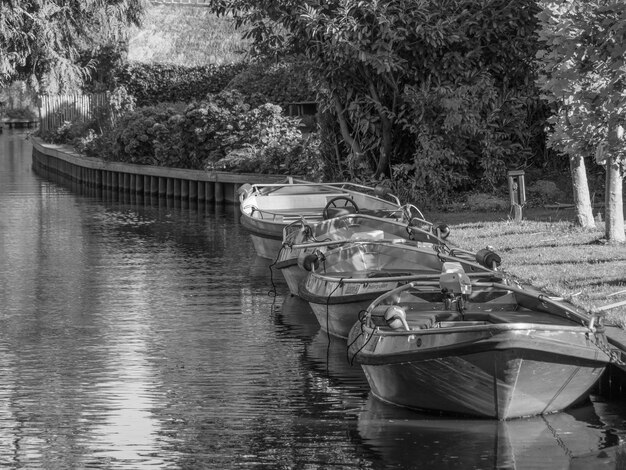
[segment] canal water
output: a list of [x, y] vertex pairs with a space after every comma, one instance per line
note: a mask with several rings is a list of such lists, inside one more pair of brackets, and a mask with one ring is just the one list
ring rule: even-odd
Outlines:
[[586, 405], [564, 413], [515, 421], [461, 420], [413, 412], [386, 405], [371, 397], [361, 369], [347, 362], [345, 341], [330, 339], [321, 331], [306, 303], [289, 295], [285, 282], [268, 268], [269, 262], [255, 256], [249, 237], [238, 221], [238, 207], [230, 205], [185, 205], [104, 192], [88, 192], [37, 176], [31, 169], [31, 145], [25, 132], [14, 130], [0, 135], [0, 468], [97, 469], [231, 469], [543, 469], [587, 468], [583, 456], [619, 444], [626, 430], [624, 405], [594, 396]]

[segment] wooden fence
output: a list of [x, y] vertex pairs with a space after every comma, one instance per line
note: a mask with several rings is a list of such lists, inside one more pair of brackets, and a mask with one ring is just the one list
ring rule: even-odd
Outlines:
[[63, 95], [42, 95], [39, 97], [40, 129], [43, 131], [60, 127], [66, 121], [84, 121], [93, 117], [93, 113], [96, 107], [105, 106], [109, 106], [109, 99], [107, 93], [85, 95], [81, 94]]

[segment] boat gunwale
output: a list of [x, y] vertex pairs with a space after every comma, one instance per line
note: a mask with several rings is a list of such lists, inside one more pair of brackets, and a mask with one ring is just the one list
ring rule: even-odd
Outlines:
[[[341, 190], [345, 193], [359, 193], [369, 197], [392, 203], [402, 207], [402, 205], [398, 197], [391, 193], [385, 193], [385, 195], [393, 199], [393, 201], [389, 201], [380, 197], [375, 194], [376, 189], [368, 186], [350, 182], [321, 183], [309, 182], [287, 182], [285, 183], [258, 183], [252, 184], [246, 192], [242, 194], [240, 200], [242, 201], [253, 195], [268, 195], [261, 192], [263, 188], [274, 188], [278, 189], [284, 187], [292, 188], [300, 186], [307, 187], [318, 187]], [[369, 194], [363, 190], [375, 193]], [[349, 186], [356, 189], [348, 189]]]
[[[331, 229], [332, 225], [347, 220], [358, 218], [376, 222], [383, 226], [392, 226], [407, 231], [407, 237], [402, 240], [410, 240], [411, 232], [416, 231], [421, 234], [433, 239], [435, 242], [421, 242], [441, 245], [446, 245], [445, 241], [432, 232], [399, 220], [387, 217], [380, 217], [373, 215], [359, 212], [354, 214], [346, 214], [336, 217], [313, 223], [314, 227], [310, 227], [313, 231], [318, 225], [328, 224]], [[301, 249], [311, 247], [326, 246], [334, 241], [322, 241], [312, 240], [305, 243], [294, 243], [293, 240], [298, 236], [306, 221], [304, 217], [300, 220], [296, 220], [283, 228], [283, 239], [284, 243], [295, 249]], [[333, 230], [321, 231], [314, 236], [326, 235], [329, 233], [333, 233], [341, 229], [347, 229], [350, 227], [339, 227], [335, 226]], [[336, 238], [333, 243], [342, 244], [361, 239], [343, 238]], [[387, 233], [385, 227], [377, 229]], [[301, 228], [293, 229], [299, 224], [301, 224]], [[424, 222], [432, 227], [434, 225], [429, 222]]]
[[288, 258], [290, 259], [280, 260], [275, 262], [273, 266], [274, 268], [279, 269], [285, 269], [294, 266], [298, 264], [298, 262], [297, 258]]
[[[611, 361], [610, 355], [594, 342], [586, 339], [584, 344], [574, 344], [545, 337], [542, 332], [548, 334], [554, 331], [573, 333], [579, 336], [586, 336], [591, 332], [583, 327], [522, 323], [475, 325], [481, 328], [489, 327], [483, 334], [488, 335], [490, 330], [497, 330], [494, 335], [457, 342], [442, 346], [433, 346], [409, 350], [405, 349], [387, 352], [378, 352], [365, 348], [371, 342], [376, 347], [381, 338], [399, 338], [414, 335], [416, 341], [422, 335], [460, 333], [461, 327], [450, 333], [449, 328], [433, 328], [409, 331], [399, 331], [397, 336], [387, 331], [383, 332], [368, 327], [372, 332], [369, 336], [365, 332], [355, 333], [353, 328], [348, 337], [349, 344], [348, 355], [361, 365], [379, 366], [437, 359], [448, 357], [500, 352], [510, 350], [539, 352], [555, 357], [574, 357], [589, 362], [607, 364]], [[510, 337], [509, 334], [514, 334], [519, 331], [529, 331], [529, 335]], [[465, 333], [479, 333], [469, 327], [465, 327]], [[360, 336], [364, 336], [359, 345], [356, 340]], [[530, 337], [533, 331], [539, 333]], [[581, 351], [588, 352], [581, 356]]]
[[[463, 333], [466, 332], [470, 333], [483, 330], [498, 330], [505, 331], [509, 330], [514, 331], [523, 330], [544, 331], [565, 331], [581, 333], [593, 333], [586, 325], [570, 325], [537, 323], [529, 322], [493, 323], [486, 320], [484, 324], [477, 325], [453, 326], [437, 326], [407, 330], [382, 329], [378, 326], [373, 327], [366, 325], [362, 325], [363, 329], [362, 334], [386, 336], [428, 335], [435, 334]], [[444, 321], [442, 323], [453, 322], [463, 323], [463, 320], [455, 320], [451, 321]], [[363, 330], [371, 331], [371, 333], [367, 333]], [[439, 311], [435, 313], [443, 313]]]
[[[432, 274], [418, 274], [402, 276], [377, 277], [369, 278], [365, 277], [359, 278], [348, 278], [336, 276], [323, 275], [313, 271], [309, 272], [319, 279], [329, 283], [361, 283], [366, 282], [369, 284], [373, 283], [396, 282], [401, 282], [405, 281], [409, 283], [413, 281], [432, 281], [434, 286], [435, 281], [438, 284], [441, 273], [437, 271]], [[484, 271], [486, 272], [464, 273], [471, 278], [474, 277], [485, 277], [485, 276], [497, 274], [497, 271]], [[361, 271], [353, 271], [357, 273]], [[397, 286], [401, 288], [405, 286]]]
[[[433, 245], [429, 247], [422, 247], [412, 244], [417, 242], [410, 240], [352, 240], [347, 244], [336, 249], [355, 250], [363, 246], [369, 245], [378, 246], [383, 245], [387, 246], [404, 247], [411, 251], [417, 252], [426, 256], [435, 256], [443, 262], [458, 262], [476, 271], [465, 272], [469, 277], [473, 277], [502, 273], [496, 269], [492, 269], [473, 261], [446, 253], [435, 248], [437, 245]], [[317, 271], [310, 271], [318, 278], [329, 281], [337, 280], [337, 277], [327, 273], [321, 273]], [[439, 271], [430, 275], [430, 279], [438, 281], [439, 277], [442, 273]], [[326, 256], [333, 256], [334, 249], [324, 254]], [[420, 280], [425, 278], [417, 276], [415, 280]], [[401, 280], [410, 280], [411, 275]], [[360, 282], [358, 281], [347, 281], [349, 282]]]

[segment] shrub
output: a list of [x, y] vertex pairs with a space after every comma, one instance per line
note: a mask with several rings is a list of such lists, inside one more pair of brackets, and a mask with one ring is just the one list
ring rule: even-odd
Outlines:
[[237, 64], [199, 66], [191, 67], [167, 64], [149, 64], [133, 63], [124, 68], [117, 78], [119, 84], [123, 86], [135, 97], [137, 106], [153, 106], [165, 102], [188, 102], [203, 100], [210, 93], [220, 93], [232, 79], [247, 66], [243, 63]]
[[300, 157], [304, 155], [304, 147], [302, 134], [298, 127], [299, 119], [284, 116], [280, 107], [270, 104], [266, 104], [251, 110], [232, 125], [232, 132], [230, 142], [232, 149], [222, 158], [215, 163], [209, 162], [210, 166], [233, 171], [251, 171], [263, 173], [292, 173], [293, 167]]
[[245, 95], [250, 104], [255, 107], [266, 103], [271, 103], [283, 106], [289, 103], [308, 101], [315, 101], [314, 87], [308, 75], [310, 64], [301, 60], [295, 60], [290, 62], [272, 63], [262, 62], [252, 63], [237, 75], [227, 86], [227, 90], [236, 90]]
[[241, 171], [252, 171], [258, 173], [280, 173], [318, 175], [324, 170], [319, 161], [319, 140], [312, 138], [304, 139], [299, 129], [299, 119], [283, 116], [281, 107], [268, 104], [253, 109], [239, 92], [234, 91], [211, 95], [206, 101], [194, 102], [184, 108], [180, 106], [164, 105], [139, 108], [122, 116], [109, 131], [105, 130], [102, 135], [84, 145], [86, 155], [122, 162], [194, 169]]
[[163, 131], [167, 129], [168, 121], [178, 113], [175, 108], [167, 104], [163, 105], [139, 108], [134, 111], [126, 113], [117, 120], [110, 129], [105, 129], [102, 134], [89, 145], [85, 151], [87, 155], [101, 158], [105, 160], [118, 161], [130, 163], [170, 166], [186, 168], [184, 164], [173, 159], [169, 162], [160, 162], [155, 151], [160, 142], [168, 139], [168, 133]]
[[96, 134], [97, 124], [94, 119], [86, 121], [80, 120], [70, 121], [66, 121], [57, 129], [45, 131], [40, 133], [40, 137], [46, 142], [58, 144], [65, 144], [73, 146], [79, 145], [86, 139], [91, 139]]
[[7, 118], [23, 120], [34, 121], [38, 119], [36, 112], [29, 108], [10, 108], [12, 109], [7, 109], [5, 113]]

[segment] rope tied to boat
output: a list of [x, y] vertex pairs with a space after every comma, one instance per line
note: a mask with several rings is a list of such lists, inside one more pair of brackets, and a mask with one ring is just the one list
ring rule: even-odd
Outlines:
[[337, 284], [337, 285], [329, 294], [326, 300], [326, 329], [328, 341], [330, 342], [331, 336], [330, 337], [329, 320], [329, 308], [330, 298], [336, 290], [343, 286], [344, 285], [342, 277]]
[[273, 262], [269, 265], [270, 277], [271, 288], [268, 292], [268, 296], [276, 298], [278, 294], [276, 286], [274, 282], [273, 273], [273, 268], [277, 263], [280, 258], [281, 253], [285, 247], [282, 245], [277, 255]]
[[368, 314], [367, 310], [361, 310], [358, 315], [361, 328], [361, 332], [355, 337], [353, 341], [348, 344], [346, 349], [347, 359], [350, 365], [354, 365], [354, 361], [359, 353], [364, 349], [374, 336], [373, 334], [368, 337], [357, 351], [350, 358], [349, 351], [351, 346], [360, 338], [365, 334], [364, 330], [365, 326], [365, 321], [367, 320]]
[[590, 318], [587, 326], [594, 339], [588, 338], [597, 348], [609, 357], [609, 363], [610, 363], [620, 366], [626, 366], [626, 362], [622, 358], [622, 353], [619, 348], [613, 347], [608, 343], [605, 333], [605, 327], [603, 321], [603, 314], [589, 312]]
[[616, 365], [621, 366], [626, 366], [626, 362], [622, 358], [622, 354], [620, 350], [616, 348], [611, 347], [608, 343], [599, 339], [596, 333], [598, 331], [603, 334], [605, 327], [601, 326], [593, 330], [594, 338], [592, 341], [594, 345], [609, 357], [609, 362]]

